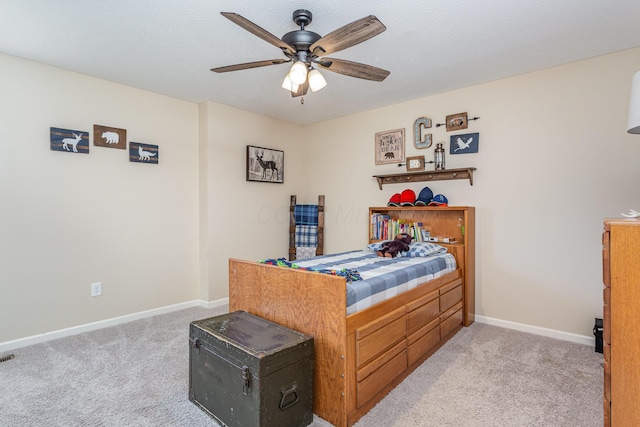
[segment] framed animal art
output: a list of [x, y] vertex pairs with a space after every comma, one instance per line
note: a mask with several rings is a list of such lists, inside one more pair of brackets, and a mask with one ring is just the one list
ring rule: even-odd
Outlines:
[[276, 150], [267, 148], [252, 146], [247, 145], [246, 150], [247, 155], [246, 162], [246, 181], [252, 181], [282, 183], [284, 182], [284, 152], [280, 150]]
[[375, 165], [391, 164], [405, 161], [405, 128], [382, 132], [375, 133]]
[[479, 148], [479, 133], [471, 133], [467, 134], [454, 135], [450, 136], [450, 154], [456, 154], [477, 153]]

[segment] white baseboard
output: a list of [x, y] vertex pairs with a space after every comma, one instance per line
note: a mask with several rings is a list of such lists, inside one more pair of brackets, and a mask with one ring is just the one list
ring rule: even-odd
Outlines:
[[[78, 334], [106, 327], [113, 326], [128, 322], [197, 306], [209, 309], [221, 307], [228, 304], [228, 297], [213, 301], [195, 300], [177, 304], [144, 311], [122, 316], [41, 334], [0, 343], [0, 354], [18, 348]], [[586, 336], [514, 322], [477, 315], [474, 319], [480, 323], [496, 326], [549, 337], [591, 346], [594, 346], [594, 337]]]
[[480, 323], [501, 327], [534, 334], [572, 342], [592, 346], [594, 346], [595, 341], [595, 337], [591, 336], [586, 336], [550, 329], [515, 322], [492, 318], [479, 315], [475, 315], [475, 320]]
[[200, 306], [207, 309], [216, 308], [229, 304], [229, 298], [224, 298], [217, 300], [208, 302], [203, 300], [200, 300]]
[[116, 325], [157, 315], [164, 314], [197, 306], [205, 308], [216, 308], [228, 304], [228, 298], [224, 298], [219, 300], [213, 301], [195, 300], [163, 307], [130, 314], [100, 321], [85, 324], [63, 329], [0, 343], [0, 354], [9, 351], [26, 346], [74, 335]]

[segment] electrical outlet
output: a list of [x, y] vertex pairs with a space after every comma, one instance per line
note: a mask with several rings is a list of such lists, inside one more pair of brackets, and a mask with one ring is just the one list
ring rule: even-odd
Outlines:
[[102, 286], [101, 282], [95, 282], [91, 284], [91, 295], [92, 297], [101, 296], [102, 294]]

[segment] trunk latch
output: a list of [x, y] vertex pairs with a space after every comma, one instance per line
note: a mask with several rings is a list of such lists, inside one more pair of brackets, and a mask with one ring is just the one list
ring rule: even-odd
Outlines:
[[243, 395], [248, 395], [250, 384], [250, 382], [251, 376], [249, 372], [249, 368], [245, 365], [242, 369], [243, 389]]

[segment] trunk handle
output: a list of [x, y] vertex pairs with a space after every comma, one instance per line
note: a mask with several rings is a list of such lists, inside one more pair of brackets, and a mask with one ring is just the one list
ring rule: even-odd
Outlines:
[[[298, 396], [296, 391], [297, 389], [297, 384], [295, 383], [288, 389], [282, 389], [281, 392], [282, 397], [279, 406], [280, 409], [283, 410], [287, 409], [292, 406], [298, 402]], [[295, 396], [293, 400], [285, 404], [285, 399], [291, 395]]]

